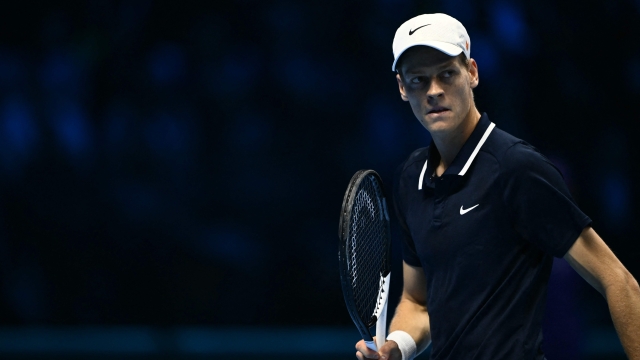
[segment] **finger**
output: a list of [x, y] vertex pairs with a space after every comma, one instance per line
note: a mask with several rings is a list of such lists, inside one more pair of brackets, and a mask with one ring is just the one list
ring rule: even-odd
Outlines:
[[371, 359], [377, 359], [379, 358], [379, 354], [375, 351], [368, 348], [365, 343], [364, 340], [360, 340], [356, 345], [356, 350], [364, 356], [364, 358]]
[[366, 355], [359, 351], [356, 352], [356, 356], [359, 360], [372, 359], [380, 359], [380, 356], [375, 352], [367, 354]]

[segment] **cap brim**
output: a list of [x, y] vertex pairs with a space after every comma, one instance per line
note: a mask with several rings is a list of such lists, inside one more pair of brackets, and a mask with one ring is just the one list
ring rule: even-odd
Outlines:
[[396, 64], [398, 60], [405, 51], [410, 48], [416, 46], [428, 46], [440, 51], [450, 56], [457, 56], [464, 51], [460, 47], [450, 43], [435, 41], [424, 41], [426, 42], [415, 43], [408, 46], [400, 52], [394, 60], [392, 67], [392, 71], [396, 71]]

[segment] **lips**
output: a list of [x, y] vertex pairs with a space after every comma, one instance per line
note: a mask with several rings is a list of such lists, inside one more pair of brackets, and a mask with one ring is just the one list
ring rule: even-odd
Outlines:
[[451, 110], [445, 107], [439, 106], [435, 106], [427, 113], [429, 114], [436, 113], [441, 113], [449, 110]]

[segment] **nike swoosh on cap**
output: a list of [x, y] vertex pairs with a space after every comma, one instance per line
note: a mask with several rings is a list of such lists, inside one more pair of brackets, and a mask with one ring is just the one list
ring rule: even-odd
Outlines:
[[472, 210], [478, 206], [479, 206], [479, 204], [475, 204], [477, 205], [471, 207], [467, 209], [463, 209], [463, 206], [461, 206], [460, 211], [460, 215], [463, 215]]
[[431, 25], [432, 24], [427, 24], [416, 28], [413, 30], [410, 29], [409, 34], [411, 36], [416, 31], [421, 28], [427, 26]]

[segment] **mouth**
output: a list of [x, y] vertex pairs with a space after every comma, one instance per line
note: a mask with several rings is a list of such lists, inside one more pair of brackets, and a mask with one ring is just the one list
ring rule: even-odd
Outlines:
[[427, 115], [434, 114], [440, 114], [447, 111], [450, 111], [450, 109], [440, 106], [434, 106], [427, 114]]

